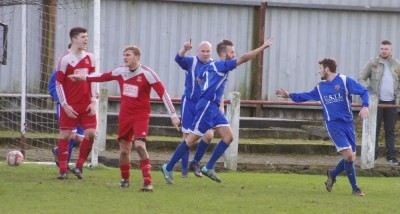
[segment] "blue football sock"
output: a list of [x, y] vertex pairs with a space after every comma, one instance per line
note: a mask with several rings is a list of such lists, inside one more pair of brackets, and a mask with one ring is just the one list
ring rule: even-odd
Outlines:
[[358, 188], [356, 181], [356, 174], [354, 164], [353, 162], [345, 161], [344, 162], [344, 167], [348, 178], [353, 190]]
[[190, 150], [190, 147], [187, 146], [185, 141], [182, 141], [178, 146], [175, 151], [169, 162], [168, 162], [166, 167], [167, 171], [172, 171], [174, 167], [174, 166], [182, 157], [186, 152]]
[[201, 140], [198, 145], [196, 151], [196, 152], [192, 161], [192, 163], [200, 163], [201, 160], [204, 155], [210, 146], [210, 143], [208, 144], [203, 141], [205, 140]]
[[211, 156], [209, 161], [206, 166], [207, 169], [213, 169], [216, 162], [223, 154], [225, 151], [229, 146], [230, 145], [226, 144], [222, 139], [217, 145], [214, 150]]
[[188, 164], [190, 152], [190, 150], [189, 150], [182, 156], [181, 161], [182, 171], [187, 171], [188, 169]]
[[335, 178], [342, 172], [344, 171], [344, 162], [345, 160], [343, 159], [342, 158], [334, 169], [332, 169], [331, 174], [332, 177]]
[[74, 139], [70, 139], [69, 143], [69, 147], [68, 162], [66, 163], [69, 163], [71, 158], [72, 152], [72, 151], [74, 147], [75, 140]]

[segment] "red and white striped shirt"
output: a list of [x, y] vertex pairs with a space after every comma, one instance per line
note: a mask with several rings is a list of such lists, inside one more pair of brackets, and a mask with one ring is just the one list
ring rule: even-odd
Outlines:
[[139, 65], [138, 69], [134, 71], [130, 71], [128, 67], [122, 66], [117, 68], [112, 71], [98, 74], [93, 74], [86, 77], [87, 82], [102, 82], [114, 80], [118, 81], [120, 87], [121, 97], [120, 117], [132, 115], [137, 116], [142, 116], [144, 115], [149, 116], [151, 111], [150, 102], [150, 96], [151, 88], [153, 88], [162, 100], [169, 113], [172, 118], [176, 117], [176, 112], [169, 96], [162, 83], [156, 73], [149, 68], [143, 65]]
[[90, 104], [92, 100], [96, 99], [97, 93], [97, 85], [84, 82], [74, 82], [67, 76], [74, 74], [83, 74], [87, 75], [91, 74], [95, 72], [95, 61], [94, 54], [85, 51], [84, 50], [80, 56], [75, 55], [68, 50], [59, 60], [57, 65], [56, 86], [57, 93], [61, 105], [66, 104], [66, 103], [73, 106], [79, 105], [82, 106], [86, 106]]

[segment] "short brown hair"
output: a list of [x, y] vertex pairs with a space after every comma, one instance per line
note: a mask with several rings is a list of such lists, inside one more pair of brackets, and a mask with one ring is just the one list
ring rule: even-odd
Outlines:
[[71, 39], [77, 36], [81, 33], [87, 33], [87, 29], [86, 29], [82, 27], [74, 27], [76, 28], [72, 28], [70, 31], [69, 35], [71, 40], [73, 40]]
[[327, 66], [329, 68], [332, 73], [336, 73], [336, 69], [337, 65], [336, 60], [332, 58], [324, 58], [323, 60], [319, 61], [319, 64], [323, 66], [324, 70]]
[[217, 54], [220, 55], [221, 55], [221, 53], [226, 51], [226, 47], [229, 46], [233, 46], [233, 43], [229, 40], [224, 39], [220, 41], [217, 45]]
[[392, 43], [388, 40], [383, 40], [381, 43], [381, 45], [392, 45]]
[[141, 56], [141, 52], [140, 48], [134, 45], [128, 45], [130, 46], [126, 46], [123, 52], [125, 52], [129, 50], [131, 50], [134, 54], [135, 55], [140, 57]]

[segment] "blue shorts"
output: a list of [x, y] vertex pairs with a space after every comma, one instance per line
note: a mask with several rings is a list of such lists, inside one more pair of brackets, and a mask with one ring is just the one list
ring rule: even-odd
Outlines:
[[[84, 129], [82, 127], [78, 126], [79, 127], [74, 127], [72, 130], [72, 132], [76, 132], [76, 135], [83, 138], [84, 136]], [[59, 121], [60, 119], [60, 111], [61, 106], [58, 102], [56, 107], [57, 117]]]
[[336, 150], [339, 152], [345, 149], [351, 148], [354, 154], [356, 151], [356, 137], [355, 133], [354, 124], [352, 121], [326, 121], [326, 126], [329, 134], [332, 140], [336, 147]]
[[190, 132], [199, 136], [203, 136], [206, 132], [208, 130], [215, 127], [228, 126], [230, 125], [224, 115], [219, 108], [219, 106], [215, 103], [205, 99], [200, 99], [197, 104], [196, 107], [196, 113], [195, 118], [190, 128]]
[[189, 130], [194, 120], [196, 113], [195, 109], [196, 107], [197, 102], [193, 101], [194, 100], [189, 99], [184, 95], [183, 95], [181, 100], [181, 106], [180, 108], [181, 114], [182, 132], [185, 133], [189, 133]]

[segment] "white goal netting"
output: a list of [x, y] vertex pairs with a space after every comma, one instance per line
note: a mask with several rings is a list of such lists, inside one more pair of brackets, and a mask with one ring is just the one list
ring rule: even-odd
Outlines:
[[[30, 149], [48, 149], [56, 145], [59, 132], [58, 121], [55, 109], [55, 104], [48, 91], [48, 84], [57, 60], [61, 53], [65, 51], [69, 42], [68, 32], [71, 25], [81, 26], [87, 26], [88, 22], [83, 14], [93, 13], [93, 1], [85, 0], [8, 0], [0, 2], [0, 38], [1, 44], [0, 83], [0, 146], [24, 151], [28, 158]], [[50, 153], [45, 159], [52, 157]]]

